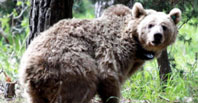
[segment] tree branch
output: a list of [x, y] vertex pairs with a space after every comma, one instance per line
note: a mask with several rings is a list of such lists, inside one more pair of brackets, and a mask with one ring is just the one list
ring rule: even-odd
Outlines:
[[14, 20], [18, 19], [22, 17], [24, 12], [27, 10], [28, 6], [26, 6], [20, 13], [19, 15], [13, 18]]

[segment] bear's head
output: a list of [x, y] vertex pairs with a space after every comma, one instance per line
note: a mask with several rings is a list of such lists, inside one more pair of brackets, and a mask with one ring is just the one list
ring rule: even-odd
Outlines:
[[171, 10], [169, 14], [166, 14], [162, 12], [158, 12], [154, 10], [144, 9], [142, 5], [139, 3], [135, 3], [132, 9], [132, 13], [134, 20], [138, 20], [140, 21], [136, 28], [137, 36], [137, 38], [143, 48], [149, 51], [153, 51], [156, 52], [161, 51], [169, 45], [173, 43], [176, 39], [177, 34], [178, 32], [176, 24], [181, 20], [181, 12], [179, 9], [175, 8]]

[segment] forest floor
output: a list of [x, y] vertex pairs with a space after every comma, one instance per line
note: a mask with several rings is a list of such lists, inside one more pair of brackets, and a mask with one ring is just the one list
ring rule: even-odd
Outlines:
[[[22, 90], [17, 86], [15, 89], [15, 96], [11, 98], [5, 98], [5, 94], [4, 89], [1, 84], [0, 93], [0, 103], [27, 103], [26, 99], [24, 98], [22, 94], [23, 94], [22, 91], [24, 90]], [[146, 100], [135, 100], [125, 99], [123, 97], [120, 101], [120, 103], [152, 103]], [[102, 103], [100, 99], [96, 96], [95, 98], [91, 100], [91, 103]]]
[[[9, 86], [7, 86], [9, 83], [1, 81], [0, 82], [0, 103], [27, 103], [26, 99], [23, 94], [23, 90], [19, 84], [20, 83], [14, 82], [15, 84], [15, 86], [13, 90], [9, 89], [8, 90]], [[124, 96], [120, 99], [120, 103], [156, 103], [160, 102], [161, 103], [196, 103], [194, 102], [193, 102], [193, 98], [191, 97], [184, 97], [182, 101], [178, 99], [174, 100], [175, 101], [170, 101], [170, 100], [164, 97], [160, 96], [158, 98], [158, 102], [151, 101], [152, 100], [138, 100], [130, 98], [128, 98]], [[93, 99], [92, 99], [90, 103], [102, 103], [98, 96], [97, 96]], [[126, 92], [127, 90], [129, 93], [129, 87], [128, 89], [124, 87], [122, 92]], [[6, 94], [10, 96], [5, 97]]]

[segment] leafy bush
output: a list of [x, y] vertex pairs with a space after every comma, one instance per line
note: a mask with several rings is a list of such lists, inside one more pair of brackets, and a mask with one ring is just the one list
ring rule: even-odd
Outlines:
[[[30, 6], [28, 1], [24, 2], [23, 2], [19, 0], [18, 1], [15, 6], [16, 6], [16, 8], [12, 8], [12, 12], [1, 12], [0, 14], [4, 16], [0, 17], [0, 28], [1, 32], [0, 39], [0, 69], [3, 69], [5, 73], [9, 75], [13, 80], [16, 80], [17, 78], [18, 70], [20, 59], [25, 49], [25, 39], [27, 35], [29, 32], [29, 28], [27, 11], [29, 6]], [[3, 75], [0, 74], [1, 79], [0, 80], [5, 80]], [[22, 9], [19, 9], [20, 8]], [[16, 10], [17, 9], [19, 10]]]
[[[137, 72], [132, 76], [130, 80], [126, 81], [122, 93], [124, 98], [132, 100], [146, 100], [151, 103], [182, 102], [186, 102], [188, 101], [196, 103], [198, 102], [198, 60], [197, 62], [198, 54], [198, 49], [197, 45], [198, 41], [198, 32], [197, 25], [198, 19], [196, 18], [198, 13], [194, 13], [198, 11], [195, 8], [197, 3], [194, 3], [196, 0], [190, 4], [186, 3], [185, 6], [179, 5], [174, 5], [182, 8], [183, 13], [183, 20], [180, 27], [179, 32], [178, 39], [175, 44], [168, 48], [170, 64], [171, 62], [172, 72], [168, 80], [167, 84], [161, 83], [158, 70], [157, 61], [148, 62], [144, 65], [144, 69]], [[18, 0], [16, 6], [21, 9], [17, 10], [13, 7], [11, 11], [0, 12], [0, 27], [6, 35], [7, 38], [0, 36], [0, 69], [3, 68], [6, 73], [14, 80], [17, 80], [18, 68], [21, 56], [25, 50], [25, 39], [29, 33], [29, 29], [27, 8], [22, 17], [19, 19], [12, 21], [14, 17], [20, 16], [20, 10], [30, 6], [29, 0]], [[74, 17], [79, 18], [94, 18], [94, 9], [92, 4], [87, 0], [77, 0], [79, 1], [74, 3], [73, 12]], [[151, 7], [159, 2], [153, 0], [149, 1], [143, 0], [137, 0]], [[0, 81], [5, 81], [4, 75], [0, 74]], [[166, 8], [167, 11], [173, 8], [165, 4], [169, 8]], [[9, 40], [6, 43], [6, 38]], [[184, 2], [190, 2], [188, 0]], [[178, 3], [182, 3], [180, 0]], [[159, 7], [155, 9], [160, 9]], [[188, 22], [185, 21], [188, 20]]]

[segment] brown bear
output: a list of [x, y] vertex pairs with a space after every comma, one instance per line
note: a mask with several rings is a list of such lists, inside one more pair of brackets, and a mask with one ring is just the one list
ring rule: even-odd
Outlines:
[[90, 103], [90, 101], [97, 93], [103, 102], [104, 103], [119, 103], [120, 91], [121, 86], [127, 78], [129, 78], [145, 61], [150, 60], [159, 55], [163, 49], [174, 42], [178, 31], [176, 25], [181, 20], [181, 11], [175, 8], [167, 14], [153, 10], [145, 10], [140, 3], [135, 3], [132, 10], [124, 5], [117, 5], [109, 7], [100, 18], [89, 20], [85, 19], [81, 20], [77, 19], [62, 20], [41, 34], [33, 40], [25, 52], [22, 58], [20, 68], [20, 82], [24, 87], [27, 94], [28, 100], [29, 103]]

